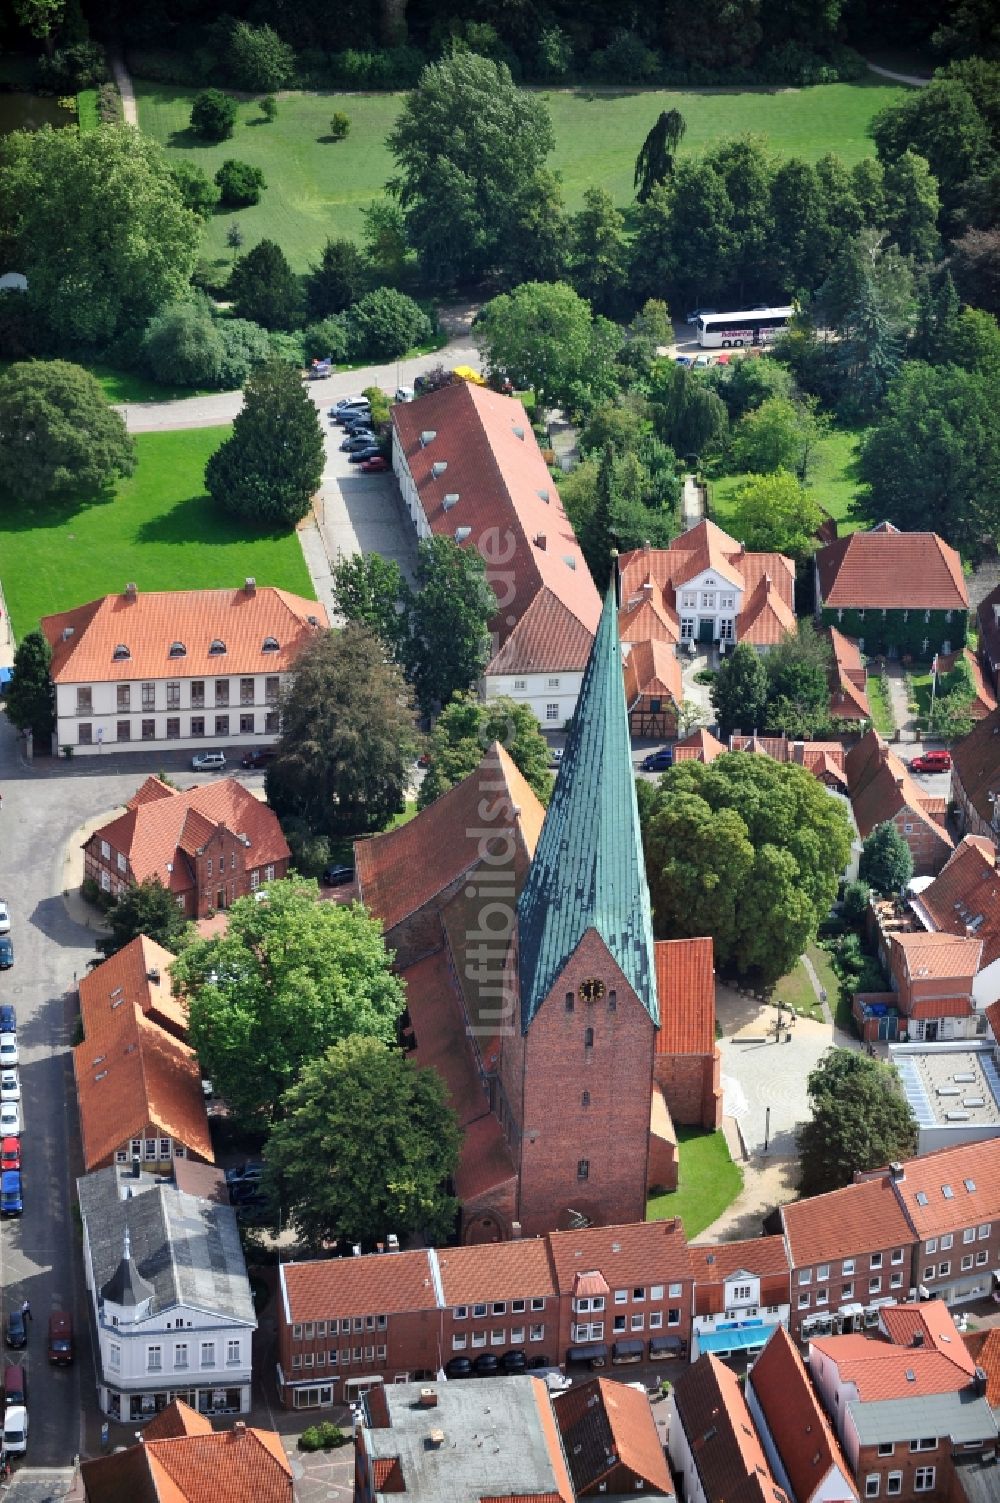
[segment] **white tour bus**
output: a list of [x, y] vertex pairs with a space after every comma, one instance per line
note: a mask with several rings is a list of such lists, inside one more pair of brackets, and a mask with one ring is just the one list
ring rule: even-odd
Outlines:
[[755, 346], [770, 342], [786, 329], [795, 309], [790, 306], [782, 307], [762, 307], [751, 310], [726, 313], [701, 313], [697, 321], [697, 336], [700, 346], [714, 348], [738, 348]]

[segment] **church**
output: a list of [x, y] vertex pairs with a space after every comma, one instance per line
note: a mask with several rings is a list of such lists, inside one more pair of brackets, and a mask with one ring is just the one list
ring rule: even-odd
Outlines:
[[379, 920], [408, 993], [401, 1040], [416, 1063], [434, 1068], [443, 1076], [465, 1138], [455, 1181], [465, 1241], [497, 1240], [578, 1226], [642, 1221], [650, 1189], [676, 1186], [676, 1124], [716, 1128], [722, 1117], [719, 1059], [715, 1041], [714, 977], [711, 938], [654, 941], [633, 773], [614, 588], [605, 601], [551, 801], [546, 811], [501, 745], [491, 746], [474, 772], [406, 825], [355, 845], [359, 897]]

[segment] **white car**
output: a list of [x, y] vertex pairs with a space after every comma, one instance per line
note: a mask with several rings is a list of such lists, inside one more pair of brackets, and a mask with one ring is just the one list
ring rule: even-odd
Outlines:
[[0, 1102], [0, 1135], [4, 1136], [19, 1137], [22, 1131], [22, 1124], [19, 1103], [11, 1101]]
[[15, 1067], [19, 1064], [19, 1052], [16, 1034], [0, 1034], [0, 1070]]
[[209, 771], [224, 771], [226, 767], [226, 760], [224, 754], [220, 752], [207, 752], [193, 756], [191, 762], [192, 770]]
[[10, 933], [11, 927], [9, 908], [6, 901], [0, 900], [0, 934], [6, 934]]
[[23, 1454], [27, 1452], [28, 1430], [28, 1411], [24, 1405], [15, 1405], [8, 1408], [4, 1414], [2, 1440], [4, 1449], [10, 1454]]
[[21, 1092], [18, 1071], [14, 1069], [3, 1069], [0, 1073], [0, 1102], [19, 1102], [21, 1098]]

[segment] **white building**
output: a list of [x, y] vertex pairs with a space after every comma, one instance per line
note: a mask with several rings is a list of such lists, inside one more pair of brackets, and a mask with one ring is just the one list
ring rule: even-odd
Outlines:
[[139, 1171], [137, 1162], [131, 1168], [108, 1167], [78, 1180], [86, 1284], [91, 1298], [99, 1348], [95, 1354], [100, 1412], [129, 1423], [146, 1420], [177, 1398], [205, 1415], [248, 1413], [251, 1402], [251, 1339], [257, 1323], [235, 1213], [228, 1205], [178, 1190], [174, 1185]]
[[97, 754], [105, 744], [118, 751], [164, 747], [222, 750], [234, 744], [250, 747], [274, 744], [280, 731], [279, 698], [301, 649], [329, 624], [324, 606], [275, 588], [258, 588], [250, 577], [240, 589], [142, 593], [129, 583], [122, 594], [102, 597], [70, 611], [43, 618], [41, 626], [52, 650], [51, 674], [56, 696], [55, 748], [71, 747], [77, 755]]
[[790, 1271], [783, 1237], [771, 1236], [739, 1242], [707, 1245], [691, 1244], [690, 1253], [696, 1277], [695, 1312], [692, 1325], [691, 1360], [707, 1352], [723, 1359], [738, 1358], [760, 1352], [777, 1326], [788, 1326], [790, 1311]]

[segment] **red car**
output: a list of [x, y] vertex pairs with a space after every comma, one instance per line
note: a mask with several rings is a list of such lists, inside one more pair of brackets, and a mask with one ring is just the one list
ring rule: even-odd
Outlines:
[[4, 1171], [20, 1169], [20, 1144], [17, 1138], [5, 1137], [0, 1145], [0, 1167]]
[[911, 771], [921, 773], [932, 773], [948, 771], [952, 765], [952, 759], [950, 753], [944, 750], [934, 750], [912, 760], [910, 767]]
[[387, 471], [389, 467], [388, 461], [382, 456], [376, 456], [361, 462], [360, 469], [366, 473], [379, 473]]

